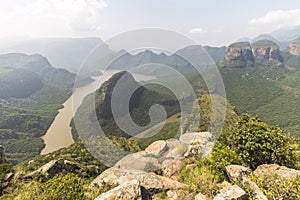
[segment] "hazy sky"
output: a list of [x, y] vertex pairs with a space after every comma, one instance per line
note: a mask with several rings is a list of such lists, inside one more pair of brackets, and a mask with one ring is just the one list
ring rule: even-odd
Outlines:
[[186, 0], [0, 0], [0, 38], [20, 36], [43, 37], [99, 37], [105, 40], [117, 34], [134, 29], [146, 27], [154, 27], [165, 28], [177, 31], [191, 37], [202, 44], [217, 45], [227, 45], [231, 42], [242, 37], [252, 37], [262, 33], [266, 33], [271, 32], [279, 28], [284, 28], [297, 25], [300, 25], [300, 1], [294, 0]]

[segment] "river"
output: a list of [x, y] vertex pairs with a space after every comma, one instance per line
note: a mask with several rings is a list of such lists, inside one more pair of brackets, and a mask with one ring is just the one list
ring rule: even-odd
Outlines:
[[[84, 97], [98, 89], [102, 83], [110, 78], [114, 74], [118, 72], [117, 70], [110, 70], [104, 72], [100, 79], [97, 77], [92, 77], [95, 81], [89, 84], [82, 87], [76, 89], [70, 97], [64, 102], [63, 107], [59, 112], [44, 136], [41, 137], [45, 144], [45, 148], [41, 151], [41, 155], [47, 154], [62, 148], [67, 147], [74, 143], [72, 136], [71, 130], [70, 123], [76, 111], [83, 101]], [[156, 77], [136, 74], [132, 74], [137, 81], [145, 81], [150, 80]]]

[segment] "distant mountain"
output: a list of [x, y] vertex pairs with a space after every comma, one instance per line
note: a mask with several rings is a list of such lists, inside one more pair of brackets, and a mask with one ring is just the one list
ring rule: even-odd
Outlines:
[[[197, 64], [197, 69], [206, 70], [213, 62], [218, 63], [222, 60], [225, 54], [226, 47], [213, 47], [196, 45], [194, 46], [189, 46], [179, 50], [175, 53], [170, 55], [163, 53], [155, 53], [149, 50], [142, 51], [136, 54], [132, 54], [123, 50], [105, 57], [97, 56], [97, 53], [91, 54], [89, 58], [85, 64], [85, 72], [89, 74], [100, 69], [105, 69], [108, 65], [108, 69], [128, 70], [138, 66], [140, 67], [134, 69], [134, 73], [138, 73], [142, 74], [153, 75], [160, 77], [169, 75], [170, 71], [162, 66], [167, 66], [172, 68], [176, 70], [182, 74], [187, 74], [196, 72], [196, 71], [192, 64]], [[210, 56], [212, 60], [208, 58]]]
[[[54, 67], [63, 68], [73, 72], [77, 71], [83, 61], [92, 50], [98, 45], [102, 43], [102, 40], [99, 38], [39, 38], [37, 39], [28, 39], [21, 41], [6, 43], [0, 41], [0, 54], [13, 53], [38, 54], [40, 54], [48, 58], [49, 61]], [[103, 53], [109, 54], [113, 52], [107, 47], [108, 48], [101, 52]]]

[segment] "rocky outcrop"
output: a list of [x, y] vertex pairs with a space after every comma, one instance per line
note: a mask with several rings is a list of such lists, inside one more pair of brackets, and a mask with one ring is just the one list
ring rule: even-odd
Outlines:
[[256, 64], [260, 65], [271, 66], [275, 65], [278, 66], [282, 66], [283, 59], [280, 53], [280, 50], [278, 45], [272, 41], [268, 40], [255, 41], [252, 45], [248, 42], [240, 42], [231, 44], [227, 49], [225, 57], [223, 63], [223, 67], [228, 68], [240, 68], [252, 66]]
[[232, 44], [227, 48], [225, 58], [224, 67], [228, 67], [233, 68], [238, 67], [243, 67], [252, 66], [255, 60], [254, 56], [253, 55], [251, 46], [249, 42], [240, 42]]
[[249, 168], [243, 166], [235, 165], [230, 165], [225, 167], [227, 173], [230, 179], [234, 181], [235, 182], [239, 181], [240, 182], [243, 184], [248, 185], [248, 187], [252, 190], [253, 194], [253, 196], [255, 199], [264, 200], [269, 200], [258, 186], [257, 184], [252, 181], [249, 177], [249, 176], [252, 172], [253, 171]]
[[263, 179], [267, 176], [273, 176], [278, 175], [282, 181], [283, 180], [290, 178], [295, 177], [298, 175], [300, 175], [300, 170], [297, 170], [289, 168], [275, 164], [264, 164], [259, 166], [258, 166], [254, 172], [253, 173], [255, 176], [261, 179]]
[[212, 200], [247, 200], [248, 198], [248, 196], [245, 191], [238, 186], [236, 185], [231, 185], [233, 186], [228, 186], [220, 190], [220, 193]]
[[163, 190], [174, 189], [178, 189], [186, 187], [186, 185], [184, 184], [167, 178], [153, 173], [148, 173], [144, 171], [138, 170], [134, 170], [120, 169], [113, 167], [108, 169], [101, 174], [94, 180], [93, 179], [92, 185], [99, 185], [100, 187], [104, 184], [113, 185], [120, 185], [124, 183], [129, 181], [136, 180], [140, 182], [140, 184], [152, 194], [159, 192]]
[[25, 178], [28, 178], [33, 177], [38, 174], [42, 174], [43, 175], [48, 179], [52, 178], [63, 171], [70, 172], [74, 172], [80, 168], [79, 164], [66, 160], [52, 160], [46, 164], [42, 166], [38, 169], [32, 172], [25, 176]]
[[[144, 151], [130, 154], [126, 156], [114, 165], [114, 167], [108, 169], [101, 174], [92, 182], [92, 186], [97, 185], [101, 187], [104, 184], [113, 186], [117, 185], [118, 186], [123, 185], [119, 189], [123, 188], [125, 183], [132, 181], [138, 181], [142, 187], [152, 195], [164, 190], [170, 190], [169, 195], [173, 197], [169, 199], [177, 199], [174, 197], [179, 197], [177, 193], [182, 189], [188, 186], [179, 182], [179, 174], [185, 165], [183, 161], [184, 158], [190, 156], [198, 156], [199, 159], [202, 155], [202, 151], [207, 151], [207, 145], [209, 140], [212, 135], [208, 132], [195, 132], [193, 133], [186, 133], [180, 136], [179, 139], [172, 138], [172, 139], [156, 141], [148, 146]], [[116, 196], [117, 191], [113, 190], [108, 192], [106, 195], [111, 196]], [[160, 175], [152, 173], [160, 169]], [[209, 147], [213, 147], [210, 144]], [[132, 194], [138, 194], [137, 192]]]
[[[161, 140], [155, 142], [150, 145], [143, 151], [127, 155], [115, 164], [114, 167], [124, 169], [131, 169], [140, 170], [148, 172], [152, 172], [162, 168], [167, 170], [168, 166], [174, 162], [178, 164], [180, 159], [194, 155], [201, 157], [211, 151], [207, 149], [214, 147], [209, 141], [209, 139], [212, 135], [208, 132], [195, 132], [193, 133], [186, 133], [180, 136], [178, 140], [173, 138], [165, 141]], [[179, 165], [171, 170], [171, 176], [176, 174], [175, 169], [181, 170]]]
[[261, 61], [276, 61], [283, 62], [283, 60], [280, 53], [279, 46], [275, 43], [273, 41], [267, 40], [259, 40], [261, 41], [254, 42], [252, 45], [252, 51], [254, 56], [256, 60], [256, 62]]
[[300, 54], [300, 38], [293, 40], [289, 46], [289, 51], [292, 55], [299, 56]]

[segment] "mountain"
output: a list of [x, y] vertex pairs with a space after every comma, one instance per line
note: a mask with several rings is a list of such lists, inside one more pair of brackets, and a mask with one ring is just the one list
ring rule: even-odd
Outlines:
[[225, 57], [222, 63], [223, 67], [235, 68], [241, 68], [255, 65], [274, 66], [282, 66], [283, 59], [280, 52], [279, 47], [275, 42], [268, 40], [260, 40], [251, 44], [248, 42], [239, 42], [231, 44], [227, 49]]
[[[76, 73], [81, 64], [91, 51], [98, 45], [102, 44], [102, 40], [99, 38], [38, 38], [36, 39], [28, 39], [20, 40], [6, 44], [0, 41], [0, 45], [4, 44], [0, 50], [0, 54], [13, 53], [36, 54], [40, 54], [48, 58], [49, 62], [54, 66], [59, 68], [63, 68]], [[112, 52], [108, 47], [102, 53], [110, 54]]]
[[[38, 54], [30, 55], [14, 53], [10, 54], [0, 55], [0, 130], [1, 144], [5, 147], [8, 159], [11, 163], [15, 164], [23, 160], [39, 154], [44, 145], [40, 137], [44, 135], [57, 114], [57, 110], [62, 107], [62, 103], [71, 95], [76, 75], [64, 69], [58, 69], [53, 67], [46, 58]], [[84, 79], [83, 83], [89, 81], [89, 79]]]
[[[103, 57], [101, 52], [104, 51], [101, 46], [98, 53], [97, 51], [90, 55], [84, 67], [86, 74], [93, 73], [100, 69], [104, 69], [106, 67], [109, 69], [130, 70], [136, 67], [133, 72], [141, 74], [152, 75], [159, 77], [167, 76], [170, 75], [170, 70], [165, 68], [164, 66], [167, 66], [177, 70], [179, 73], [184, 74], [196, 73], [196, 71], [192, 65], [193, 64], [197, 64], [197, 69], [202, 71], [207, 69], [213, 62], [218, 63], [222, 60], [225, 54], [225, 47], [213, 47], [196, 45], [194, 46], [189, 46], [179, 50], [173, 54], [169, 55], [162, 53], [155, 53], [149, 50], [142, 51], [135, 54], [131, 54], [125, 50], [122, 50], [114, 54], [112, 54]], [[208, 58], [210, 56], [212, 60]]]
[[298, 93], [300, 87], [299, 74], [299, 65], [298, 56], [294, 55], [289, 52], [295, 53], [297, 41], [291, 43], [293, 50], [280, 51], [278, 45], [271, 41], [263, 40], [252, 44], [248, 43], [236, 43], [229, 46], [222, 67], [221, 72], [225, 86], [227, 97], [234, 106], [239, 114], [247, 112], [253, 115], [257, 115], [265, 121], [273, 125], [278, 125], [288, 131], [292, 135], [299, 136], [300, 115], [292, 110], [300, 109], [298, 102], [300, 101]]

